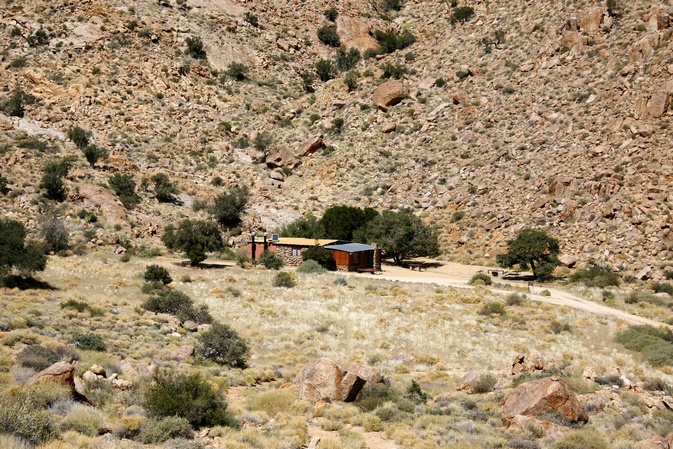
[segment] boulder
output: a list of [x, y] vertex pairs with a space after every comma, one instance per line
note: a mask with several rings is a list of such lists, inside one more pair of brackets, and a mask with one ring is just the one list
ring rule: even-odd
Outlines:
[[469, 394], [479, 393], [473, 387], [478, 383], [489, 377], [493, 377], [490, 373], [474, 371], [470, 371], [462, 378], [458, 389]]
[[339, 15], [336, 22], [337, 26], [337, 30], [342, 44], [347, 48], [355, 47], [362, 53], [370, 49], [374, 49], [378, 48], [378, 43], [371, 35], [371, 26], [363, 20], [358, 18], [343, 15]]
[[664, 437], [658, 436], [654, 436], [644, 440], [640, 444], [640, 449], [670, 449], [669, 442]]
[[171, 358], [175, 360], [179, 360], [181, 361], [186, 359], [192, 356], [194, 352], [194, 346], [190, 345], [183, 345], [173, 350], [171, 354]]
[[390, 133], [396, 130], [396, 123], [392, 122], [393, 123], [388, 123], [383, 125], [382, 130], [381, 128], [382, 133]]
[[374, 372], [371, 368], [359, 365], [344, 369], [328, 358], [321, 358], [305, 366], [297, 375], [292, 382], [299, 387], [299, 397], [304, 400], [315, 402], [323, 400], [351, 402], [355, 401], [368, 379], [378, 383], [384, 380], [379, 373]]
[[658, 90], [653, 92], [650, 98], [647, 103], [647, 112], [651, 117], [658, 118], [662, 116], [667, 110], [669, 106], [669, 93], [663, 90]]
[[586, 423], [589, 418], [587, 411], [583, 408], [565, 381], [559, 375], [534, 381], [523, 383], [516, 388], [506, 397], [501, 414], [504, 425], [509, 426], [515, 422], [518, 415], [536, 418], [548, 412], [556, 412], [572, 423]]
[[540, 371], [544, 370], [545, 366], [544, 356], [538, 350], [531, 350], [528, 354], [524, 355], [521, 354], [516, 356], [513, 362], [511, 372], [512, 375], [516, 375], [522, 373]]
[[198, 327], [198, 323], [195, 322], [190, 320], [186, 320], [182, 325], [184, 329], [188, 331], [193, 332], [197, 331]]
[[405, 90], [403, 83], [397, 80], [390, 80], [378, 86], [373, 93], [372, 100], [377, 107], [385, 112], [389, 107], [399, 103], [404, 98]]
[[592, 6], [594, 7], [589, 7], [582, 10], [579, 16], [580, 29], [583, 31], [587, 31], [591, 32], [595, 31], [599, 31], [605, 14], [607, 11], [605, 7], [597, 6]]
[[44, 382], [51, 382], [66, 386], [75, 392], [74, 372], [75, 370], [74, 366], [66, 362], [62, 361], [54, 364], [30, 378], [28, 382], [30, 384]]
[[97, 364], [93, 364], [89, 369], [91, 372], [98, 376], [107, 377], [106, 371], [105, 368]]
[[300, 164], [300, 161], [296, 159], [292, 153], [288, 149], [284, 147], [279, 147], [272, 150], [267, 156], [265, 160], [267, 167], [272, 168], [280, 168], [285, 167], [293, 169]]
[[325, 146], [322, 135], [315, 135], [310, 140], [305, 143], [299, 151], [298, 156], [307, 156], [314, 153], [319, 149], [324, 148]]
[[646, 280], [650, 278], [654, 269], [650, 266], [646, 266], [640, 271], [635, 275], [636, 279], [641, 280]]

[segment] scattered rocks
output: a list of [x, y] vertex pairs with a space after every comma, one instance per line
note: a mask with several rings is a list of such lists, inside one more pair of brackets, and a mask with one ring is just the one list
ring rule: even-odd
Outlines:
[[527, 355], [517, 355], [514, 360], [512, 365], [511, 372], [512, 375], [516, 375], [522, 373], [526, 373], [539, 372], [544, 370], [546, 366], [545, 360], [540, 352], [536, 350], [531, 350]]

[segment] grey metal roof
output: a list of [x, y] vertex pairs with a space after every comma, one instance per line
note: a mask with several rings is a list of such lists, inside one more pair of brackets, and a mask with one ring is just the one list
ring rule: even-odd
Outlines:
[[366, 251], [370, 251], [374, 249], [372, 246], [364, 244], [358, 243], [347, 243], [343, 244], [332, 244], [324, 246], [324, 248], [332, 250], [345, 251], [343, 252], [353, 253]]

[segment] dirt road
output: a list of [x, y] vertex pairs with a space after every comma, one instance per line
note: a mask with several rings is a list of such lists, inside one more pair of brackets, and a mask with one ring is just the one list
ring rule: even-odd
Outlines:
[[[412, 270], [391, 265], [384, 265], [382, 274], [374, 275], [376, 278], [413, 283], [426, 283], [467, 289], [474, 288], [467, 283], [472, 276], [480, 270], [487, 271], [490, 267], [464, 265], [451, 262], [441, 262], [441, 266], [431, 267], [424, 271]], [[656, 327], [669, 325], [657, 321], [635, 315], [581, 298], [561, 289], [535, 286], [527, 294], [529, 298], [546, 303], [570, 307], [599, 315], [615, 317], [631, 324], [648, 324]], [[508, 282], [513, 285], [527, 287], [527, 283], [514, 281]], [[512, 291], [490, 288], [491, 291], [507, 294]], [[543, 290], [548, 290], [552, 296], [543, 296], [538, 293]], [[370, 274], [357, 274], [362, 277], [373, 276]]]

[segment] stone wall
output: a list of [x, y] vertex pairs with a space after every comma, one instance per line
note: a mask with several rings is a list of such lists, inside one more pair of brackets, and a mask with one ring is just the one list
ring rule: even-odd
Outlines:
[[[303, 261], [301, 254], [306, 248], [302, 248], [285, 246], [277, 246], [276, 255], [282, 259], [285, 266], [299, 266]], [[300, 249], [300, 255], [292, 256], [292, 250]]]

